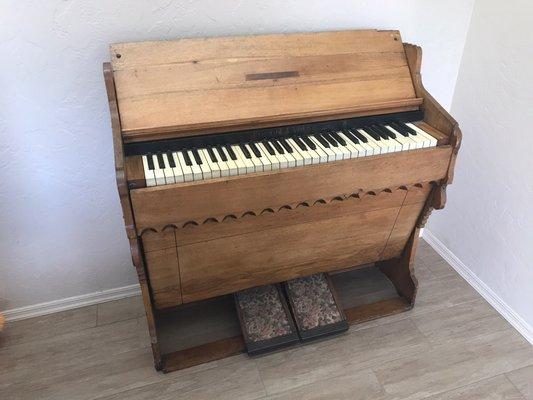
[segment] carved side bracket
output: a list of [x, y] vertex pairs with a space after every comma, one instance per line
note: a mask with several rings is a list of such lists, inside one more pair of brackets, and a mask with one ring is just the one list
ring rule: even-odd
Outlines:
[[418, 46], [406, 43], [405, 42], [404, 47], [414, 86], [416, 95], [424, 100], [421, 107], [424, 111], [425, 118], [425, 122], [442, 132], [448, 135], [449, 143], [453, 149], [446, 176], [432, 191], [427, 201], [418, 223], [416, 227], [423, 227], [433, 209], [440, 209], [444, 208], [446, 201], [446, 189], [447, 185], [452, 183], [456, 158], [461, 144], [462, 134], [457, 122], [429, 93], [423, 85], [421, 75], [422, 49]]

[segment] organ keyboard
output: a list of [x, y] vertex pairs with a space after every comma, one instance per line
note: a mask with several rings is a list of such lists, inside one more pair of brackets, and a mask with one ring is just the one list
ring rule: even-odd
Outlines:
[[435, 147], [438, 139], [411, 122], [391, 122], [355, 128], [335, 129], [287, 135], [273, 135], [261, 140], [241, 135], [240, 140], [233, 143], [214, 143], [209, 138], [198, 140], [196, 147], [183, 146], [176, 143], [161, 151], [141, 155], [145, 182], [147, 187], [202, 180], [303, 166], [416, 149]]
[[[141, 286], [156, 368], [167, 372], [234, 354], [244, 349], [242, 334], [233, 331], [236, 316], [229, 295], [252, 287], [283, 282], [317, 273], [337, 274], [341, 282], [346, 272], [368, 267], [385, 275], [393, 284], [398, 295], [343, 310], [351, 324], [412, 308], [418, 287], [412, 266], [419, 233], [432, 210], [444, 207], [446, 186], [451, 182], [461, 137], [457, 122], [426, 92], [420, 77], [421, 48], [403, 43], [398, 31], [367, 30], [193, 39], [111, 45], [112, 62], [103, 64], [112, 124], [117, 182], [132, 258]], [[196, 330], [203, 326], [206, 330], [199, 335]]]

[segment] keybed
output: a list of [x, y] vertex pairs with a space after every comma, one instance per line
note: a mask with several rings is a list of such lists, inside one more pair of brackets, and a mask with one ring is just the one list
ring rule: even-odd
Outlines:
[[276, 137], [232, 143], [205, 143], [205, 147], [165, 151], [154, 154], [142, 154], [142, 161], [146, 185], [150, 187], [203, 180], [318, 164], [396, 152], [437, 146], [437, 139], [413, 123], [407, 122], [383, 122], [357, 128], [325, 129], [320, 132], [294, 134], [288, 137]]

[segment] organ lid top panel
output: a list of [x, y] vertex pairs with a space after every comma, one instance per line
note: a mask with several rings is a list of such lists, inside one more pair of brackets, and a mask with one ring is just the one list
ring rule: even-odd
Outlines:
[[110, 48], [123, 136], [125, 141], [137, 141], [184, 135], [263, 126], [348, 117], [371, 113], [376, 114], [417, 109], [421, 102], [416, 96], [399, 31], [358, 30], [350, 31], [182, 39], [167, 41], [113, 44]]

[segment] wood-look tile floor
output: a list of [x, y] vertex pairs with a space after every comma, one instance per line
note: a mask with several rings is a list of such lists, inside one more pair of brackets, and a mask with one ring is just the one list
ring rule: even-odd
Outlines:
[[421, 242], [415, 267], [420, 286], [417, 302], [413, 311], [351, 327], [348, 333], [328, 340], [253, 359], [242, 355], [165, 375], [154, 371], [145, 320], [140, 299], [136, 297], [8, 324], [7, 330], [0, 340], [0, 399], [102, 399], [148, 399], [152, 400], [173, 399], [292, 399], [525, 399], [533, 400], [533, 348], [426, 244]]

